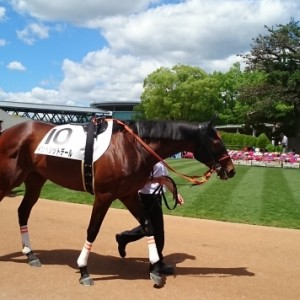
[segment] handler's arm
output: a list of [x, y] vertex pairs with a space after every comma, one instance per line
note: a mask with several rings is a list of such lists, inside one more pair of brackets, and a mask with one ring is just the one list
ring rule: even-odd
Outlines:
[[[159, 176], [161, 177], [155, 177], [151, 179], [151, 182], [166, 186], [167, 189], [172, 193], [174, 193], [174, 187], [170, 180], [168, 180], [168, 178], [164, 176]], [[177, 194], [178, 202], [176, 202], [180, 205], [184, 204], [184, 199], [178, 192]]]

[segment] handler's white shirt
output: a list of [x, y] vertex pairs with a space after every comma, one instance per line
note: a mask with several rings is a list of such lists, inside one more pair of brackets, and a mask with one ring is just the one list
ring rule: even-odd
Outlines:
[[282, 139], [282, 144], [285, 144], [283, 145], [288, 146], [288, 140], [287, 136], [284, 135]]
[[[153, 178], [156, 177], [167, 176], [168, 174], [168, 172], [165, 166], [160, 162], [154, 165], [153, 170], [153, 171], [150, 178], [153, 177]], [[158, 183], [148, 183], [138, 192], [145, 194], [152, 194], [156, 189], [159, 185]]]

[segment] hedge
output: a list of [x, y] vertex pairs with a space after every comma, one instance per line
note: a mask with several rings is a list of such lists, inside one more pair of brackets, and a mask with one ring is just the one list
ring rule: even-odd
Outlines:
[[254, 148], [264, 149], [270, 152], [282, 152], [282, 147], [280, 146], [274, 146], [268, 138], [264, 133], [260, 134], [258, 137], [254, 137], [254, 136], [237, 133], [230, 133], [221, 131], [220, 134], [224, 143], [228, 149], [235, 150], [241, 150], [249, 147]]

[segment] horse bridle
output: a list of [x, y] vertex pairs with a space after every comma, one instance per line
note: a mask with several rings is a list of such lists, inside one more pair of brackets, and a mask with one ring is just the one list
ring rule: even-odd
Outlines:
[[[230, 158], [231, 157], [227, 154], [228, 155], [223, 155], [216, 160], [211, 150], [208, 146], [207, 140], [210, 138], [207, 132], [209, 128], [207, 128], [205, 132], [202, 136], [201, 138], [201, 142], [202, 146], [204, 146], [206, 151], [208, 154], [210, 161], [211, 162], [212, 162], [210, 169], [209, 168], [208, 173], [212, 173], [216, 172], [219, 176], [221, 173], [222, 172], [228, 179], [228, 175], [225, 169], [221, 166], [220, 162], [223, 160]], [[219, 139], [220, 143], [224, 144], [223, 143], [221, 139]]]

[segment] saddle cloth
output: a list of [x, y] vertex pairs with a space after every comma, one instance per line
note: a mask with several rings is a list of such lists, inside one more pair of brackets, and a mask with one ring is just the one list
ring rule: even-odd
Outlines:
[[[68, 159], [79, 160], [83, 161], [84, 159], [86, 140], [87, 135], [82, 125], [75, 125], [67, 124], [63, 125], [56, 126], [47, 133], [39, 144], [35, 151], [35, 154], [40, 154], [47, 155], [64, 158]], [[107, 120], [108, 125], [105, 131], [101, 133], [94, 139], [93, 162], [100, 158], [100, 157], [107, 149], [110, 143], [111, 139], [112, 132], [113, 120]]]

